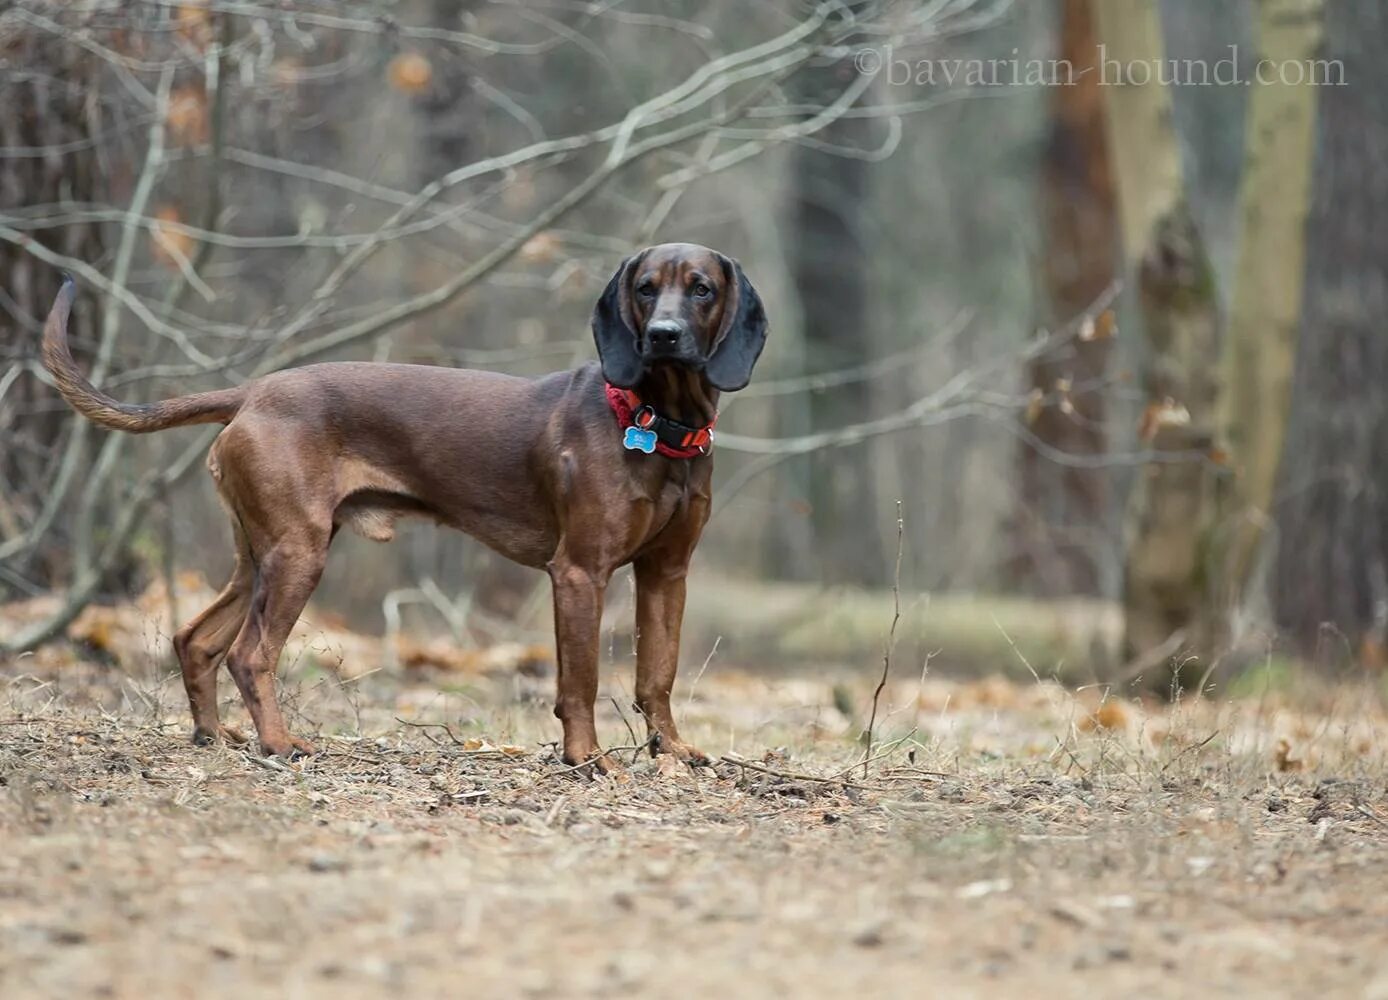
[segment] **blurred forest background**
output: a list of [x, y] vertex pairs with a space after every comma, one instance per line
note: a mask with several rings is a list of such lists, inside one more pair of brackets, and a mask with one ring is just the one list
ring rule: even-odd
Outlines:
[[[685, 658], [702, 660], [719, 636], [723, 657], [841, 658], [879, 670], [896, 570], [900, 503], [902, 638], [916, 660], [968, 668], [991, 656], [1111, 679], [1198, 683], [1223, 664], [1297, 656], [1331, 670], [1383, 667], [1388, 629], [1388, 436], [1384, 434], [1388, 298], [1388, 13], [1378, 0], [874, 0], [693, 3], [686, 0], [205, 0], [0, 0], [0, 600], [32, 609], [0, 626], [0, 650], [15, 654], [61, 635], [87, 604], [116, 601], [193, 568], [218, 582], [231, 565], [224, 519], [202, 466], [205, 428], [138, 439], [99, 431], [69, 412], [38, 363], [40, 327], [65, 269], [81, 287], [71, 332], [79, 360], [110, 393], [132, 402], [234, 383], [276, 368], [325, 359], [373, 358], [544, 373], [593, 357], [587, 317], [610, 272], [631, 248], [668, 239], [704, 243], [739, 258], [766, 301], [773, 335], [751, 387], [725, 402], [717, 448], [717, 508], [700, 550]], [[392, 622], [473, 642], [544, 633], [544, 582], [459, 536], [419, 524], [386, 549], [343, 536], [316, 601], [366, 633]]]

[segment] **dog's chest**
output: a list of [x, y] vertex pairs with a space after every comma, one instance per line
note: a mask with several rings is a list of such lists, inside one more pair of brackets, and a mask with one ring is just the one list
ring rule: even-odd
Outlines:
[[684, 481], [677, 481], [668, 478], [657, 486], [650, 500], [653, 506], [653, 528], [667, 524], [688, 508], [688, 484], [686, 476]]
[[701, 499], [707, 499], [708, 476], [705, 470], [682, 465], [669, 465], [665, 470], [653, 470], [637, 481], [635, 493], [637, 505], [645, 516], [636, 518], [634, 522], [643, 525], [642, 537], [636, 540], [639, 546], [645, 545], [666, 534], [683, 530], [690, 522], [697, 509], [702, 509]]

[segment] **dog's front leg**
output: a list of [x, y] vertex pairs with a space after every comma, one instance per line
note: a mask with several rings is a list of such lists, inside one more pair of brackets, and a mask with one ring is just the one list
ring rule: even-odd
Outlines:
[[662, 552], [634, 561], [637, 590], [637, 633], [636, 706], [646, 720], [653, 753], [670, 753], [693, 765], [708, 765], [707, 755], [681, 739], [673, 717], [670, 700], [678, 665], [681, 626], [685, 602], [687, 557]]
[[567, 764], [575, 765], [592, 760], [602, 772], [615, 770], [613, 762], [600, 753], [594, 718], [598, 681], [600, 622], [607, 578], [558, 555], [547, 567], [553, 586], [558, 671], [555, 713], [563, 727], [563, 758]]

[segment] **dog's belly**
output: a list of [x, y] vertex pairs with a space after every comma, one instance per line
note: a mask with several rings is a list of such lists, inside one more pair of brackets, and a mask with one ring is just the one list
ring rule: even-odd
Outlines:
[[476, 508], [451, 511], [447, 516], [410, 495], [374, 489], [364, 489], [352, 493], [339, 505], [334, 518], [335, 522], [373, 541], [388, 542], [394, 538], [397, 520], [403, 517], [422, 518], [461, 531], [509, 559], [525, 566], [543, 568], [553, 553], [557, 540], [548, 526], [510, 512]]
[[370, 454], [343, 454], [335, 464], [338, 501], [334, 522], [372, 540], [387, 542], [394, 537], [396, 521], [402, 517], [419, 517], [462, 531], [505, 557], [526, 566], [543, 568], [557, 545], [557, 531], [536, 485], [526, 477], [500, 474], [493, 452], [484, 450], [459, 462], [393, 461], [388, 449], [378, 447]]
[[474, 510], [453, 511], [447, 516], [408, 494], [376, 489], [363, 489], [353, 493], [340, 503], [333, 519], [335, 523], [375, 542], [388, 542], [396, 536], [396, 521], [401, 518], [420, 518], [461, 531], [510, 560], [541, 570], [554, 552], [557, 539], [547, 526], [502, 511]]
[[545, 525], [539, 524], [530, 519], [516, 516], [517, 511], [474, 510], [465, 512], [451, 525], [505, 557], [519, 564], [542, 570], [552, 556], [557, 544], [557, 536]]

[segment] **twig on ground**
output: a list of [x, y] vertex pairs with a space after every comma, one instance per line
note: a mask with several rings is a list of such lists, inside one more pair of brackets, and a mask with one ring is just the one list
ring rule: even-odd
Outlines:
[[[627, 729], [633, 744], [638, 744], [640, 741], [619, 702], [615, 696], [609, 696], [610, 700], [622, 721]], [[649, 744], [649, 738], [646, 743]]]
[[1186, 640], [1186, 629], [1178, 629], [1162, 644], [1137, 656], [1122, 668], [1111, 680], [1111, 685], [1122, 685], [1136, 680], [1148, 671], [1160, 666], [1176, 654]]
[[908, 733], [899, 739], [893, 741], [878, 753], [869, 757], [865, 757], [863, 761], [854, 764], [835, 773], [835, 777], [843, 776], [860, 766], [864, 767], [866, 772], [866, 765], [890, 756], [905, 742], [915, 736], [918, 729], [914, 728]]
[[[594, 766], [596, 757], [573, 765], [565, 765], [558, 770], [545, 773], [539, 780], [571, 773]], [[632, 746], [613, 746], [600, 751], [599, 756], [605, 756], [627, 750], [639, 751], [647, 748], [650, 743], [649, 739], [646, 743]], [[555, 751], [557, 756], [557, 745]], [[562, 756], [559, 761], [562, 763]]]
[[992, 620], [995, 627], [1002, 636], [1019, 660], [1037, 683], [1041, 684], [1041, 678], [1031, 663], [1018, 647], [1015, 641], [994, 615]]
[[925, 778], [947, 779], [958, 778], [960, 775], [925, 769], [911, 765], [896, 767], [879, 774], [879, 780], [915, 780], [917, 776]]
[[873, 696], [870, 717], [866, 732], [866, 746], [862, 763], [864, 779], [868, 776], [868, 764], [871, 759], [875, 723], [880, 697], [888, 680], [892, 652], [894, 646], [896, 629], [900, 619], [900, 579], [904, 534], [904, 520], [902, 510], [902, 502], [899, 498], [896, 503], [897, 509], [897, 525], [898, 531], [893, 590], [894, 612], [884, 652], [882, 674]]
[[295, 770], [282, 761], [274, 757], [264, 757], [252, 752], [246, 752], [243, 757], [251, 763], [264, 769], [283, 773], [296, 774]]
[[1179, 752], [1161, 768], [1161, 773], [1165, 773], [1168, 769], [1178, 762], [1181, 758], [1188, 754], [1202, 749], [1211, 742], [1220, 734], [1220, 730], [1216, 729], [1203, 739], [1184, 748]]
[[691, 706], [694, 695], [694, 691], [716, 653], [721, 640], [721, 635], [716, 637], [708, 655], [690, 685], [686, 701], [686, 707]]
[[[837, 785], [847, 788], [874, 791], [886, 790], [878, 787], [850, 781], [842, 777], [843, 772], [833, 776], [822, 776], [774, 769], [765, 765], [728, 755], [722, 755], [718, 760], [738, 767], [786, 780], [803, 781]], [[849, 770], [854, 769], [860, 765], [854, 764]]]
[[1074, 767], [1078, 768], [1081, 774], [1087, 777], [1089, 772], [1087, 768], [1079, 760], [1069, 747], [1067, 742], [1062, 741], [1056, 736], [1057, 749], [1064, 752], [1069, 758]]
[[427, 723], [413, 722], [396, 717], [395, 721], [401, 725], [426, 731], [432, 729], [442, 729], [453, 744], [464, 747], [466, 741], [458, 737], [446, 723]]

